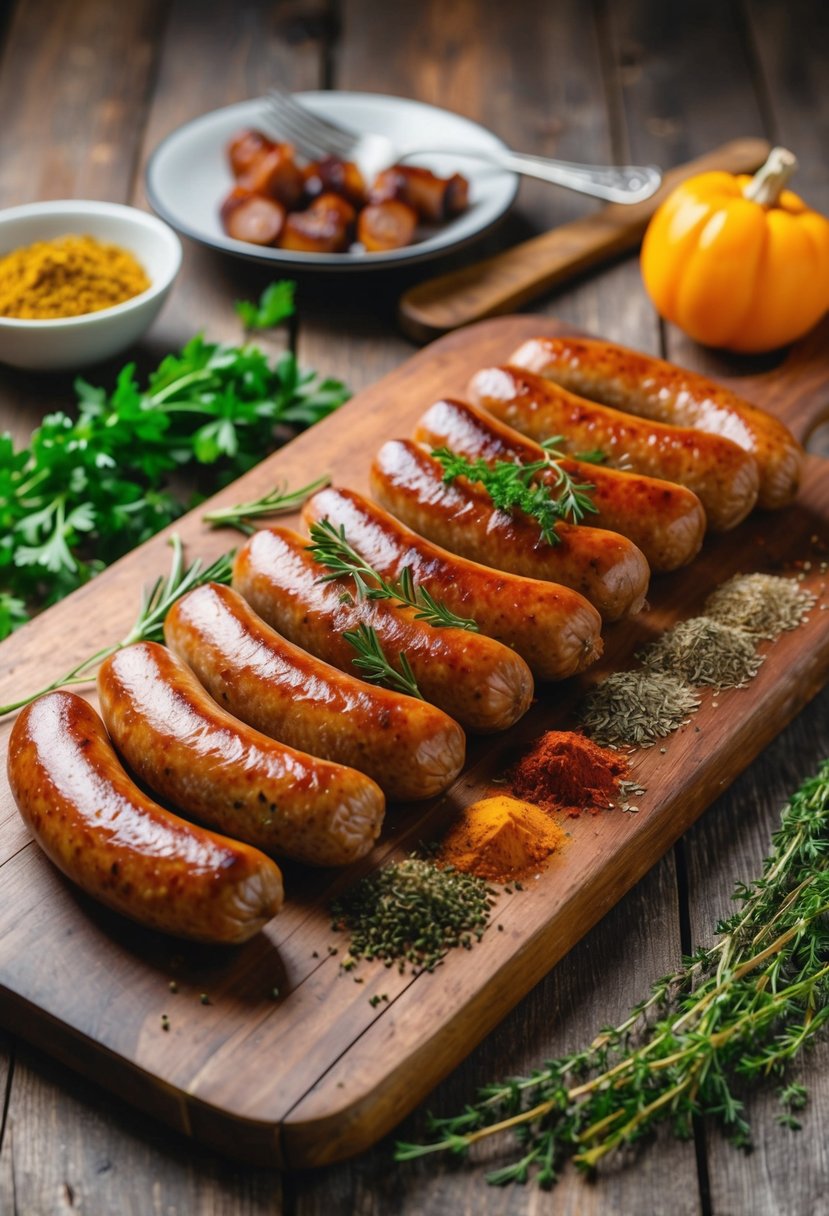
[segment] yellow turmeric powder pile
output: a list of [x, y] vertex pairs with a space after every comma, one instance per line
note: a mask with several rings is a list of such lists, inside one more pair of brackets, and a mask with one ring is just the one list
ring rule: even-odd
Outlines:
[[550, 855], [560, 847], [567, 834], [542, 811], [533, 805], [500, 794], [476, 802], [466, 808], [441, 842], [439, 861], [461, 871], [492, 881], [511, 881], [538, 871]]
[[117, 245], [102, 243], [87, 235], [66, 235], [18, 249], [0, 258], [0, 316], [32, 320], [56, 319], [83, 315], [117, 305], [146, 290], [150, 285], [150, 279], [134, 256]]

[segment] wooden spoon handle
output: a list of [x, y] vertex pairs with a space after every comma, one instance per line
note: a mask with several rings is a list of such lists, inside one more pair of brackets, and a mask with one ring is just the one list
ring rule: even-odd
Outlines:
[[761, 138], [744, 138], [730, 142], [701, 157], [666, 172], [661, 189], [647, 201], [632, 205], [611, 204], [590, 215], [563, 225], [482, 261], [416, 285], [400, 298], [398, 319], [404, 332], [415, 341], [427, 342], [443, 333], [483, 318], [513, 311], [545, 291], [596, 264], [637, 246], [655, 209], [678, 183], [697, 173], [719, 169], [733, 173], [753, 172], [767, 159], [770, 144]]

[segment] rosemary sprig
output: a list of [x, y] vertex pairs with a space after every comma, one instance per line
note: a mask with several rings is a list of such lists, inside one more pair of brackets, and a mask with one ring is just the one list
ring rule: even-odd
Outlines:
[[[529, 1076], [485, 1087], [461, 1115], [432, 1120], [433, 1144], [398, 1144], [396, 1155], [401, 1162], [436, 1152], [464, 1153], [476, 1142], [502, 1132], [513, 1132], [519, 1146], [516, 1160], [487, 1176], [491, 1183], [525, 1182], [531, 1175], [544, 1188], [554, 1184], [567, 1158], [588, 1171], [619, 1147], [641, 1139], [660, 1121], [671, 1120], [677, 1135], [689, 1135], [694, 1115], [718, 1118], [738, 1146], [749, 1147], [752, 1137], [734, 1081], [777, 1075], [829, 1022], [829, 759], [814, 777], [804, 783], [784, 810], [761, 876], [734, 893], [741, 909], [718, 927], [716, 944], [686, 960], [680, 970], [661, 979], [621, 1025], [601, 1032], [586, 1049], [545, 1064]], [[802, 1085], [786, 1085], [780, 1093], [783, 1125], [797, 1126], [793, 1113], [806, 1103]]]
[[[481, 458], [471, 460], [444, 447], [433, 449], [431, 454], [443, 465], [443, 482], [450, 483], [460, 476], [481, 485], [496, 507], [509, 513], [519, 510], [537, 520], [543, 540], [551, 545], [559, 543], [560, 539], [555, 529], [557, 523], [565, 519], [578, 524], [586, 515], [598, 511], [589, 494], [595, 488], [588, 483], [578, 484], [560, 464], [566, 454], [555, 446], [561, 439], [557, 436], [544, 442], [545, 455], [541, 460], [525, 463], [499, 460], [492, 464]], [[555, 479], [553, 487], [537, 479], [541, 472], [554, 472]]]
[[296, 490], [289, 490], [286, 483], [280, 484], [260, 499], [226, 508], [219, 508], [204, 515], [202, 519], [213, 527], [226, 526], [234, 527], [247, 534], [251, 534], [254, 530], [249, 521], [253, 518], [283, 514], [298, 510], [312, 494], [331, 483], [330, 475], [326, 475]]
[[182, 541], [176, 533], [169, 540], [173, 550], [170, 570], [166, 578], [162, 576], [143, 594], [139, 613], [133, 626], [123, 639], [96, 652], [47, 686], [14, 702], [0, 707], [0, 717], [20, 709], [46, 693], [66, 686], [90, 683], [98, 667], [108, 656], [125, 647], [140, 641], [162, 641], [164, 620], [171, 606], [184, 594], [195, 587], [210, 582], [230, 583], [233, 552], [225, 554], [205, 568], [199, 557], [185, 567]]
[[336, 527], [327, 518], [311, 525], [309, 532], [311, 543], [308, 548], [316, 560], [332, 572], [320, 578], [319, 582], [329, 582], [343, 576], [353, 577], [357, 591], [357, 598], [361, 600], [392, 600], [416, 609], [415, 619], [422, 620], [435, 627], [450, 627], [478, 632], [478, 624], [472, 619], [459, 616], [451, 612], [443, 602], [435, 600], [426, 588], [415, 584], [412, 569], [405, 566], [398, 582], [388, 582], [348, 543], [343, 525]]
[[384, 653], [376, 630], [371, 626], [361, 622], [355, 631], [346, 631], [342, 636], [357, 650], [357, 656], [353, 660], [354, 666], [370, 681], [386, 684], [394, 690], [422, 700], [423, 698], [408, 660], [404, 653], [398, 654], [399, 670], [390, 663]]

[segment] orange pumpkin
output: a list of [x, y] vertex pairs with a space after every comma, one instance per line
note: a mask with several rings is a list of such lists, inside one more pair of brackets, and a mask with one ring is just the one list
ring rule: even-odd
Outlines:
[[679, 185], [655, 213], [644, 238], [640, 262], [645, 286], [658, 312], [701, 343], [738, 352], [769, 351], [794, 340], [812, 328], [829, 307], [829, 220], [808, 208], [798, 196], [784, 187], [798, 164], [791, 152], [776, 147], [755, 177], [717, 172], [702, 173]]

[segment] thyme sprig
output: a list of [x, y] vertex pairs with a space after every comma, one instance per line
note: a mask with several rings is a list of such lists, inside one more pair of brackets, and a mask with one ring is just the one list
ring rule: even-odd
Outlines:
[[225, 554], [206, 567], [200, 558], [185, 566], [183, 546], [179, 534], [173, 534], [169, 542], [173, 549], [169, 574], [159, 577], [151, 587], [143, 593], [140, 609], [134, 624], [124, 638], [99, 650], [45, 687], [14, 702], [0, 707], [0, 717], [20, 709], [47, 693], [63, 687], [90, 683], [99, 665], [108, 657], [121, 649], [140, 641], [162, 641], [164, 620], [171, 606], [183, 595], [195, 587], [209, 582], [230, 583], [233, 552]]
[[330, 484], [331, 480], [330, 475], [324, 475], [318, 479], [295, 490], [290, 490], [286, 483], [282, 483], [260, 499], [226, 508], [219, 508], [204, 515], [203, 520], [214, 527], [227, 526], [235, 527], [247, 535], [255, 531], [250, 522], [253, 518], [268, 517], [297, 511], [312, 494]]
[[[555, 529], [558, 522], [566, 520], [578, 524], [586, 515], [598, 511], [590, 495], [595, 486], [587, 483], [577, 483], [561, 464], [567, 455], [557, 446], [562, 437], [556, 436], [544, 442], [544, 458], [527, 463], [499, 460], [491, 464], [482, 458], [471, 460], [444, 447], [434, 448], [431, 454], [443, 467], [443, 481], [448, 484], [460, 476], [481, 485], [495, 506], [508, 513], [520, 510], [537, 521], [543, 539], [551, 546], [561, 541]], [[553, 473], [555, 479], [552, 486], [537, 478], [541, 472]]]
[[426, 588], [415, 583], [411, 567], [404, 567], [397, 582], [388, 582], [348, 542], [343, 525], [337, 527], [327, 518], [311, 525], [309, 531], [311, 543], [308, 549], [316, 560], [332, 572], [320, 578], [319, 582], [329, 582], [346, 575], [354, 580], [359, 600], [391, 600], [416, 609], [415, 618], [436, 627], [449, 627], [478, 632], [478, 625], [474, 620], [456, 615], [442, 602], [435, 599]]
[[398, 654], [399, 669], [394, 667], [386, 657], [375, 629], [371, 626], [361, 622], [356, 630], [344, 632], [342, 636], [357, 650], [357, 656], [352, 661], [365, 678], [374, 682], [384, 683], [394, 690], [419, 699], [424, 700], [406, 655], [402, 652]]
[[[735, 1145], [749, 1147], [752, 1135], [735, 1082], [779, 1075], [829, 1021], [829, 760], [798, 790], [784, 810], [761, 876], [734, 892], [740, 910], [718, 926], [715, 944], [687, 959], [679, 971], [663, 978], [619, 1026], [601, 1031], [588, 1047], [539, 1067], [532, 1075], [485, 1087], [461, 1115], [431, 1120], [432, 1144], [397, 1144], [399, 1162], [438, 1152], [464, 1153], [480, 1140], [509, 1130], [518, 1142], [517, 1159], [487, 1176], [496, 1185], [533, 1179], [544, 1188], [554, 1184], [567, 1158], [588, 1171], [618, 1148], [644, 1138], [661, 1121], [670, 1120], [677, 1135], [690, 1136], [695, 1115], [711, 1116], [723, 1124]], [[783, 1125], [796, 1126], [793, 1109], [802, 1110], [806, 1097], [801, 1085], [787, 1085], [780, 1092]]]

